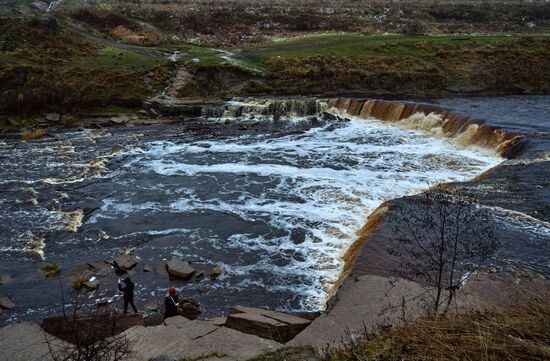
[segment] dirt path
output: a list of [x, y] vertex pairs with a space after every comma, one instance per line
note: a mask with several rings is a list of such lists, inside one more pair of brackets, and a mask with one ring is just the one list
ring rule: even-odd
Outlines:
[[170, 81], [170, 83], [166, 89], [164, 90], [162, 95], [169, 97], [178, 98], [178, 91], [184, 87], [193, 77], [191, 73], [187, 69], [185, 66], [181, 66], [177, 71], [173, 78]]

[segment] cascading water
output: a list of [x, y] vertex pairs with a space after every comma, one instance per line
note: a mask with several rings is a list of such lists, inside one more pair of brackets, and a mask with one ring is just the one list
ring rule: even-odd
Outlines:
[[[0, 241], [0, 269], [24, 280], [24, 287], [9, 287], [13, 297], [28, 302], [2, 322], [43, 316], [57, 299], [53, 281], [44, 281], [38, 269], [42, 259], [61, 265], [66, 272], [87, 262], [112, 258], [130, 248], [140, 259], [140, 264], [132, 276], [138, 285], [136, 298], [140, 304], [159, 299], [170, 285], [176, 285], [182, 293], [200, 300], [207, 316], [222, 314], [229, 306], [238, 304], [286, 310], [310, 310], [322, 308], [344, 265], [342, 258], [369, 214], [385, 200], [416, 193], [436, 183], [470, 179], [503, 161], [492, 148], [461, 147], [452, 139], [431, 137], [427, 131], [352, 117], [345, 118], [322, 113], [327, 108], [322, 102], [302, 100], [282, 101], [234, 102], [205, 111], [205, 119], [174, 125], [60, 133], [55, 138], [26, 143], [10, 138], [0, 143], [1, 218]], [[164, 272], [141, 272], [144, 265], [155, 267], [174, 256], [191, 261], [197, 269], [207, 269], [215, 264], [223, 265], [224, 275], [216, 281], [184, 282], [170, 281]], [[108, 276], [101, 280], [106, 289], [98, 294], [90, 294], [90, 301], [113, 293], [114, 280]], [[37, 292], [30, 298], [26, 291], [30, 286]]]

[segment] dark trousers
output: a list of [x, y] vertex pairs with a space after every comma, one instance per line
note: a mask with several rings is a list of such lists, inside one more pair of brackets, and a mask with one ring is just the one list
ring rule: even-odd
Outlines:
[[137, 313], [138, 312], [133, 300], [133, 298], [129, 298], [129, 299], [124, 298], [124, 314], [127, 314], [128, 307], [129, 303], [132, 307], [135, 313]]

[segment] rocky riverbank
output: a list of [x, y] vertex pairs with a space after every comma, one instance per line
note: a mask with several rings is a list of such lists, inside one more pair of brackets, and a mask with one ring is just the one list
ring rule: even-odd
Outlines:
[[[297, 115], [310, 116], [335, 109], [337, 116], [373, 117], [403, 126], [412, 125], [406, 120], [418, 114], [431, 117], [431, 121], [415, 124], [436, 135], [463, 139], [465, 144], [475, 144], [493, 148], [510, 159], [470, 182], [452, 183], [440, 186], [452, 192], [477, 198], [481, 205], [493, 209], [498, 235], [503, 247], [495, 256], [494, 264], [481, 270], [461, 289], [457, 304], [464, 309], [504, 307], [516, 299], [548, 288], [548, 270], [544, 256], [547, 249], [547, 223], [550, 219], [546, 205], [548, 196], [545, 186], [550, 166], [548, 159], [548, 144], [544, 137], [535, 137], [494, 127], [472, 118], [459, 115], [440, 108], [420, 104], [339, 98], [320, 102], [316, 100], [255, 100], [246, 108], [238, 102], [222, 107], [205, 107], [200, 113], [219, 116], [228, 111], [251, 115], [255, 112], [273, 116]], [[346, 262], [340, 287], [336, 288], [325, 312], [313, 320], [307, 315], [286, 315], [261, 310], [237, 308], [231, 311], [228, 319], [215, 319], [208, 321], [193, 321], [180, 317], [156, 326], [137, 326], [127, 330], [128, 339], [135, 341], [132, 347], [136, 360], [145, 360], [162, 355], [177, 358], [188, 357], [213, 360], [242, 360], [289, 345], [311, 345], [319, 347], [343, 342], [352, 334], [368, 330], [375, 331], [379, 326], [399, 324], [404, 314], [409, 319], [421, 316], [419, 295], [432, 292], [429, 285], [415, 279], [394, 278], [393, 272], [400, 261], [386, 251], [396, 225], [391, 213], [403, 205], [413, 206], [420, 196], [412, 196], [388, 201], [372, 214], [365, 225], [358, 233], [358, 239], [344, 256]], [[30, 323], [5, 326], [0, 332], [4, 360], [25, 360], [48, 351], [43, 343], [44, 331]], [[184, 279], [196, 272], [176, 258], [165, 265], [166, 271]], [[127, 254], [112, 261], [115, 270], [128, 271], [139, 261]], [[499, 221], [500, 217], [512, 214], [517, 223], [511, 228]], [[89, 264], [88, 269], [102, 270], [98, 262]], [[2, 284], [12, 281], [7, 274], [0, 278]], [[4, 309], [16, 306], [7, 301], [1, 305]], [[543, 258], [531, 257], [538, 252]], [[90, 273], [89, 282], [95, 274]], [[29, 337], [19, 337], [23, 333]]]

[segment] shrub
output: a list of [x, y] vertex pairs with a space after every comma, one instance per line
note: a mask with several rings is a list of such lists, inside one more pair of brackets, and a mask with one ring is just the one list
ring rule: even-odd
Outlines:
[[550, 360], [550, 304], [547, 297], [542, 296], [535, 300], [500, 311], [489, 310], [465, 313], [444, 318], [427, 318], [398, 328], [383, 330], [378, 336], [366, 335], [361, 339], [353, 341], [340, 348], [325, 350], [324, 361], [362, 361], [367, 360], [386, 361], [457, 360], [485, 361], [510, 360]]
[[71, 287], [76, 291], [81, 290], [84, 286], [84, 285], [87, 281], [84, 274], [80, 273], [73, 276], [71, 280]]
[[58, 275], [61, 271], [61, 267], [57, 264], [53, 263], [54, 264], [46, 264], [41, 267], [41, 270], [44, 274], [46, 278], [54, 277]]

